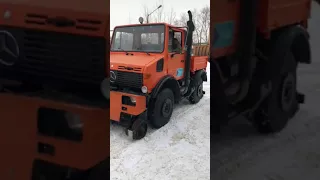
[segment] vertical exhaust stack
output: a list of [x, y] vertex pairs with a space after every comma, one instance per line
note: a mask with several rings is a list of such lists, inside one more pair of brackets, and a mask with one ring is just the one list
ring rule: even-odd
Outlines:
[[255, 52], [256, 38], [256, 22], [258, 3], [256, 0], [248, 0], [246, 1], [240, 1], [240, 14], [239, 33], [242, 36], [239, 36], [238, 50], [237, 50], [239, 62], [240, 71], [239, 72], [241, 84], [240, 90], [239, 90], [233, 103], [241, 102], [246, 96], [249, 90], [251, 79], [252, 79], [254, 62], [253, 57]]
[[195, 27], [192, 18], [192, 14], [190, 10], [188, 11], [189, 19], [187, 22], [188, 31], [187, 33], [186, 48], [187, 48], [186, 52], [185, 67], [185, 71], [184, 78], [185, 84], [183, 94], [187, 93], [188, 92], [188, 88], [190, 84], [190, 75], [191, 57], [192, 48], [193, 38], [193, 33], [195, 29]]

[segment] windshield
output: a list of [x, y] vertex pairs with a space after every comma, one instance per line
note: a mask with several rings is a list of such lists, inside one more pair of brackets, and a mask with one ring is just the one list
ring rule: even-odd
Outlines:
[[114, 30], [114, 33], [112, 42], [111, 51], [122, 51], [129, 52], [127, 51], [138, 52], [163, 52], [164, 48], [164, 38], [165, 26], [163, 25], [142, 25], [138, 26], [135, 26], [119, 27]]

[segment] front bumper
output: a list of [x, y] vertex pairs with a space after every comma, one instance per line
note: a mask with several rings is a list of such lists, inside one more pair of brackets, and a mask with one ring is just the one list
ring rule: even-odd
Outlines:
[[[127, 93], [115, 91], [110, 91], [110, 117], [111, 121], [115, 121], [120, 123], [126, 119], [128, 119], [126, 117], [138, 116], [139, 115], [146, 111], [147, 107], [147, 100], [146, 96]], [[125, 98], [129, 99], [131, 98], [135, 99], [135, 104], [133, 105], [127, 105], [125, 102]]]

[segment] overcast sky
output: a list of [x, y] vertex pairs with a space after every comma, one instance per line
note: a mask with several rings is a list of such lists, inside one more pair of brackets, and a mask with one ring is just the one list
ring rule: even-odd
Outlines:
[[130, 18], [133, 23], [139, 23], [139, 17], [143, 16], [144, 10], [144, 5], [146, 5], [150, 11], [156, 8], [157, 4], [158, 4], [162, 1], [163, 9], [164, 12], [170, 12], [171, 8], [174, 8], [177, 17], [179, 17], [181, 13], [187, 13], [188, 10], [200, 9], [207, 5], [210, 6], [210, 0], [115, 0], [110, 0], [110, 27], [112, 30], [115, 26], [120, 25], [128, 24]]

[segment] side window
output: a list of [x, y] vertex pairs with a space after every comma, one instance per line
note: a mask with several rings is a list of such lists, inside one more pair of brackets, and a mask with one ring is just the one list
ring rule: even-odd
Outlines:
[[180, 53], [182, 49], [183, 45], [182, 44], [182, 33], [178, 31], [173, 31], [175, 30], [170, 29], [169, 34], [169, 52], [176, 52]]
[[174, 34], [174, 38], [178, 40], [181, 48], [182, 46], [182, 33], [180, 32], [175, 32]]
[[169, 36], [168, 45], [168, 49], [169, 53], [173, 52], [173, 44], [172, 46], [173, 42], [173, 39], [174, 33], [172, 29], [169, 29]]

